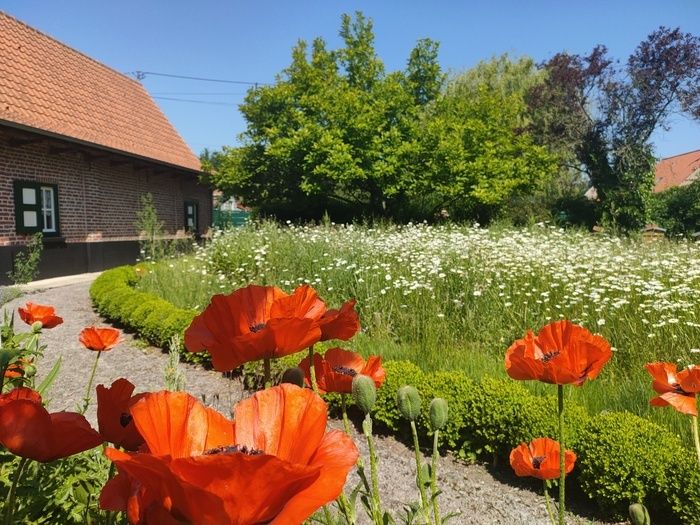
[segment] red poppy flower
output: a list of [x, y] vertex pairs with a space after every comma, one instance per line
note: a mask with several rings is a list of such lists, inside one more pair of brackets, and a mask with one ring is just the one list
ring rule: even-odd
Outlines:
[[8, 379], [14, 379], [20, 377], [24, 375], [24, 370], [27, 365], [31, 365], [31, 360], [24, 358], [20, 358], [13, 363], [10, 363], [5, 370], [4, 377]]
[[144, 441], [136, 429], [129, 411], [129, 405], [141, 398], [143, 394], [132, 396], [135, 386], [123, 377], [113, 382], [109, 388], [99, 384], [96, 388], [98, 405], [97, 410], [97, 415], [99, 430], [105, 441], [111, 442], [118, 447], [122, 447], [127, 450], [136, 450]]
[[103, 328], [91, 327], [87, 327], [80, 332], [79, 339], [85, 348], [95, 351], [108, 351], [118, 345], [122, 341], [121, 336], [121, 332], [117, 329], [109, 327]]
[[[510, 456], [510, 463], [517, 476], [523, 477], [528, 476], [537, 478], [542, 480], [555, 479], [559, 478], [560, 472], [560, 446], [558, 442], [549, 438], [536, 438], [529, 444], [522, 443], [512, 450]], [[570, 473], [573, 469], [576, 460], [576, 456], [574, 452], [567, 450], [565, 453], [565, 470], [566, 474]]]
[[55, 315], [55, 308], [47, 305], [40, 305], [29, 302], [23, 307], [19, 307], [18, 311], [21, 318], [26, 324], [31, 325], [36, 322], [41, 322], [43, 328], [52, 328], [63, 323], [63, 319]]
[[[339, 495], [349, 471], [358, 458], [357, 448], [342, 431], [326, 432], [327, 410], [325, 403], [311, 391], [285, 384], [258, 393], [235, 406], [235, 424], [184, 393], [164, 392], [146, 395], [130, 408], [137, 428], [144, 438], [149, 453], [127, 454], [114, 449], [107, 449], [107, 456], [115, 462], [120, 472], [129, 476], [143, 488], [142, 498], [131, 506], [140, 509], [141, 523], [161, 523], [156, 521], [145, 521], [147, 502], [166, 509], [174, 519], [190, 521], [193, 525], [216, 524], [242, 525], [256, 523], [268, 523], [272, 525], [291, 525], [301, 523], [316, 510]], [[101, 499], [125, 508], [135, 484], [117, 476], [105, 486]]]
[[530, 330], [524, 339], [516, 340], [507, 351], [505, 358], [505, 367], [509, 376], [517, 380], [537, 380], [547, 383], [562, 385], [569, 384], [580, 386], [588, 379], [594, 379], [612, 355], [610, 344], [603, 338], [592, 334], [584, 328], [564, 320], [551, 323], [543, 327], [536, 337]]
[[320, 319], [321, 337], [321, 341], [333, 339], [337, 339], [346, 341], [352, 338], [360, 329], [359, 317], [354, 308], [357, 301], [353, 299], [346, 302], [337, 310], [333, 309], [326, 312]]
[[[352, 392], [352, 382], [354, 377], [359, 374], [368, 376], [373, 379], [377, 388], [383, 384], [386, 375], [381, 363], [381, 357], [371, 355], [366, 362], [360, 354], [339, 348], [331, 348], [322, 356], [314, 353], [314, 368], [319, 392], [324, 393], [330, 392], [347, 393]], [[298, 367], [304, 371], [306, 384], [311, 385], [309, 362], [308, 356], [302, 360]]]
[[43, 406], [40, 395], [31, 389], [22, 387], [13, 390], [6, 394], [0, 395], [0, 410], [2, 414], [0, 421], [0, 443], [15, 455], [43, 462], [48, 462], [69, 456], [96, 447], [103, 442], [99, 433], [92, 429], [86, 419], [80, 414], [68, 412], [49, 413]]
[[675, 410], [688, 415], [697, 416], [696, 393], [700, 392], [700, 367], [690, 367], [678, 372], [676, 364], [662, 362], [650, 363], [645, 366], [653, 378], [652, 388], [660, 395], [650, 400], [651, 406], [672, 406]]
[[315, 291], [308, 286], [300, 286], [290, 296], [278, 288], [252, 285], [235, 291], [229, 295], [215, 295], [205, 310], [195, 317], [185, 333], [185, 345], [190, 352], [206, 350], [211, 354], [213, 367], [219, 371], [231, 370], [247, 362], [267, 358], [274, 358], [292, 354], [318, 342], [322, 336], [318, 321], [326, 311], [325, 305], [318, 297]]

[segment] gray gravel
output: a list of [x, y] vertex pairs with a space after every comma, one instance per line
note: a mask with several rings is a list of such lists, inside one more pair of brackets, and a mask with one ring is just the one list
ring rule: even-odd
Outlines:
[[[104, 326], [106, 322], [93, 312], [88, 293], [90, 281], [65, 286], [31, 292], [9, 302], [0, 309], [15, 309], [28, 301], [53, 305], [65, 322], [61, 325], [43, 333], [42, 342], [48, 345], [43, 359], [39, 364], [39, 379], [48, 372], [59, 357], [63, 359], [60, 373], [48, 396], [52, 411], [73, 410], [81, 403], [96, 353], [84, 349], [77, 339], [82, 327], [93, 325]], [[548, 521], [542, 497], [538, 493], [498, 480], [482, 465], [466, 465], [449, 456], [440, 458], [439, 469], [440, 502], [442, 513], [461, 512], [449, 523], [483, 525], [547, 525]], [[109, 384], [117, 378], [125, 377], [135, 384], [137, 392], [158, 390], [164, 388], [164, 372], [169, 357], [158, 349], [145, 346], [126, 333], [124, 343], [100, 357], [95, 384]], [[403, 515], [404, 504], [420, 499], [415, 483], [414, 452], [392, 437], [377, 437], [377, 446], [380, 462], [380, 489], [384, 507], [397, 518]], [[233, 405], [244, 396], [241, 381], [224, 378], [221, 374], [185, 364], [180, 364], [186, 379], [186, 390], [228, 416]], [[355, 433], [355, 439], [368, 465], [366, 441], [362, 435]], [[576, 524], [600, 523], [570, 514], [567, 523]], [[86, 415], [91, 422], [95, 422], [94, 400]], [[348, 491], [358, 483], [357, 475], [353, 473], [348, 482]], [[17, 317], [16, 328], [26, 330], [24, 323]], [[331, 421], [331, 427], [342, 428], [340, 421]], [[358, 500], [358, 515], [363, 513]]]

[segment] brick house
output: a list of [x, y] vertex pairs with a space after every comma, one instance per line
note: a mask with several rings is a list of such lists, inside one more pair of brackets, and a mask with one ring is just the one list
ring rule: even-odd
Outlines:
[[687, 185], [696, 180], [700, 180], [700, 150], [695, 150], [687, 153], [677, 155], [660, 160], [656, 167], [654, 192], [660, 192], [673, 187]]
[[5, 14], [0, 11], [0, 284], [5, 283], [15, 255], [34, 232], [44, 232], [44, 250], [40, 266], [40, 278], [95, 271], [134, 261], [138, 255], [138, 235], [134, 223], [142, 194], [151, 193], [160, 218], [169, 236], [199, 235], [206, 231], [212, 220], [211, 188], [198, 182], [201, 169], [199, 161], [153, 101], [141, 84]]

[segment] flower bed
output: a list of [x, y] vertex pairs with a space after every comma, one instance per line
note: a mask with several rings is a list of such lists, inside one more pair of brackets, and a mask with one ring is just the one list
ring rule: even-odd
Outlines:
[[[568, 435], [566, 441], [579, 457], [572, 477], [584, 493], [612, 515], [621, 515], [630, 503], [644, 501], [658, 517], [683, 523], [692, 522], [700, 512], [700, 479], [691, 453], [673, 433], [658, 425], [626, 412], [607, 412], [592, 417], [579, 405], [569, 402], [566, 411]], [[385, 363], [386, 382], [379, 392], [372, 417], [391, 431], [400, 434], [407, 433], [406, 423], [402, 421], [394, 398], [398, 386], [413, 384], [424, 398], [440, 397], [446, 399], [450, 407], [450, 421], [443, 430], [444, 444], [464, 458], [487, 457], [503, 461], [512, 447], [539, 436], [555, 437], [555, 398], [535, 396], [520, 384], [509, 380], [484, 377], [476, 382], [460, 371], [426, 372], [409, 362], [391, 361]], [[97, 309], [104, 316], [134, 330], [153, 343], [162, 346], [174, 335], [181, 335], [195, 316], [195, 312], [180, 309], [154, 295], [138, 291], [133, 288], [138, 279], [137, 270], [131, 267], [120, 267], [103, 273], [91, 287], [91, 296]], [[417, 426], [421, 440], [427, 442], [430, 436], [428, 406], [424, 406]], [[202, 362], [201, 355], [184, 352], [183, 358]]]

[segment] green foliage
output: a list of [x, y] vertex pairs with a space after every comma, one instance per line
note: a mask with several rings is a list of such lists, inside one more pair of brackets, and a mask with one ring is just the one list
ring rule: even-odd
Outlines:
[[[124, 266], [105, 271], [95, 280], [90, 289], [90, 296], [98, 312], [106, 318], [117, 322], [127, 328], [134, 330], [151, 343], [166, 349], [174, 336], [182, 336], [196, 314], [194, 311], [181, 309], [153, 294], [133, 289], [139, 278], [134, 267]], [[183, 348], [181, 354], [183, 361], [209, 365], [209, 356], [204, 353], [190, 353]]]
[[630, 502], [642, 502], [649, 508], [653, 522], [664, 518], [668, 524], [671, 515], [679, 519], [683, 516], [692, 516], [695, 521], [700, 510], [699, 476], [689, 471], [697, 472], [697, 464], [676, 436], [659, 426], [630, 413], [610, 412], [593, 417], [576, 438], [575, 449], [578, 456], [576, 466], [577, 478], [584, 492], [604, 509], [623, 517]]
[[[45, 464], [31, 462], [25, 471], [17, 491], [17, 506], [15, 512], [15, 522], [28, 525], [79, 524], [103, 522], [105, 514], [99, 510], [98, 496], [107, 479], [108, 462], [100, 449], [94, 449], [59, 461]], [[0, 456], [0, 485], [4, 494], [8, 492], [19, 458], [3, 452]], [[2, 502], [0, 502], [0, 514], [4, 515]]]
[[669, 235], [688, 236], [700, 230], [700, 180], [687, 185], [671, 188], [659, 193], [653, 194], [652, 199], [652, 207], [651, 217], [653, 222], [666, 229]]
[[43, 236], [41, 231], [32, 235], [29, 241], [24, 248], [24, 249], [16, 254], [13, 263], [13, 269], [6, 274], [14, 284], [25, 284], [34, 280], [37, 276], [39, 271], [38, 267], [43, 249]]
[[151, 192], [141, 196], [141, 208], [136, 214], [135, 228], [140, 235], [140, 242], [141, 252], [145, 260], [155, 261], [164, 258], [167, 252], [167, 242], [164, 238], [164, 223], [159, 218]]

